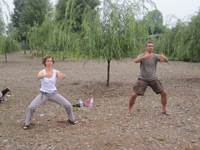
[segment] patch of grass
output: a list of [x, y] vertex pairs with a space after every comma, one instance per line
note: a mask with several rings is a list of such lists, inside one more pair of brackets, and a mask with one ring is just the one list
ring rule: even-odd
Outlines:
[[7, 108], [5, 109], [9, 109], [13, 107], [9, 105], [5, 107]]
[[73, 108], [73, 112], [76, 112], [80, 110], [77, 108]]
[[27, 56], [27, 59], [32, 59], [30, 60], [34, 59], [34, 56]]
[[151, 93], [148, 95], [154, 98], [159, 98], [159, 96], [158, 95], [154, 93]]
[[13, 99], [14, 99], [17, 97], [15, 96], [10, 97]]
[[106, 134], [106, 131], [98, 131], [97, 134], [99, 135]]
[[11, 123], [6, 124], [7, 127], [10, 127], [14, 125]]
[[164, 141], [166, 140], [162, 137], [158, 137], [157, 140], [160, 141]]
[[22, 94], [24, 92], [22, 91], [18, 91], [19, 94]]
[[12, 134], [7, 135], [10, 137], [14, 137], [14, 135]]
[[200, 73], [200, 70], [196, 70], [193, 72], [197, 73]]

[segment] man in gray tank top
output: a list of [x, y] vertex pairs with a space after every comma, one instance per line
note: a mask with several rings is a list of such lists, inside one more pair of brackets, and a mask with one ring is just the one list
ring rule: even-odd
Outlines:
[[136, 58], [135, 63], [140, 63], [140, 71], [138, 79], [136, 83], [134, 84], [133, 89], [133, 93], [129, 101], [129, 106], [128, 110], [126, 114], [128, 116], [130, 116], [132, 108], [138, 95], [141, 96], [143, 96], [146, 90], [147, 86], [150, 86], [156, 94], [160, 94], [161, 96], [161, 101], [163, 108], [163, 113], [167, 115], [171, 114], [168, 112], [166, 107], [167, 103], [167, 94], [163, 86], [156, 76], [156, 71], [157, 63], [158, 61], [163, 62], [168, 62], [168, 58], [163, 55], [165, 54], [162, 53], [158, 55], [159, 54], [156, 54], [152, 53], [153, 49], [153, 42], [147, 42], [145, 46], [146, 52], [145, 52], [141, 54]]

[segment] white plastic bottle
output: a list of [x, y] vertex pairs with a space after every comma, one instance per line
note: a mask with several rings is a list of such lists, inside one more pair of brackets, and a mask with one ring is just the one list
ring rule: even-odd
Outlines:
[[85, 107], [83, 106], [83, 102], [80, 98], [79, 100], [80, 108], [81, 108]]
[[90, 103], [90, 107], [92, 107], [94, 102], [94, 100], [95, 99], [91, 98]]

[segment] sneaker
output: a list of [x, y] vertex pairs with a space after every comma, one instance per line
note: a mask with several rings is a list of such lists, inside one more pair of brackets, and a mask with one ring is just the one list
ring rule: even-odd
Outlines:
[[7, 99], [5, 98], [2, 100], [0, 100], [0, 103], [3, 103], [7, 101]]

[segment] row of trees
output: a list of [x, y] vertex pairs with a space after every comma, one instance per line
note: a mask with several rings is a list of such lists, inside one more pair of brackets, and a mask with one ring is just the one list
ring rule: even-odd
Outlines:
[[69, 57], [83, 58], [90, 59], [106, 60], [108, 64], [107, 68], [108, 72], [107, 81], [107, 86], [109, 86], [110, 68], [111, 60], [115, 59], [119, 60], [128, 57], [133, 57], [143, 50], [144, 38], [148, 38], [148, 22], [152, 19], [148, 19], [139, 21], [141, 16], [148, 13], [148, 8], [147, 10], [144, 3], [148, 3], [153, 6], [155, 4], [148, 0], [140, 1], [136, 4], [128, 0], [121, 4], [114, 3], [110, 0], [104, 0], [102, 8], [98, 7], [101, 1], [97, 0], [59, 0], [57, 4], [55, 13], [53, 12], [48, 0], [14, 0], [15, 8], [13, 16], [13, 22], [18, 41], [28, 43], [31, 50], [32, 54], [41, 54], [42, 56], [48, 53], [53, 53], [63, 60]]
[[[200, 61], [199, 54], [199, 46], [196, 47], [197, 43], [198, 27], [199, 15], [193, 17], [190, 23], [186, 23], [179, 22], [175, 28], [169, 29], [163, 25], [163, 20], [162, 13], [158, 10], [149, 11], [146, 6], [147, 4], [155, 8], [155, 4], [150, 0], [137, 0], [139, 1], [125, 0], [123, 3], [119, 4], [110, 0], [104, 0], [100, 7], [100, 0], [59, 0], [54, 9], [49, 0], [14, 0], [15, 9], [12, 18], [14, 29], [12, 33], [12, 38], [8, 38], [15, 44], [15, 40], [24, 44], [24, 52], [26, 55], [26, 45], [29, 44], [30, 52], [34, 55], [43, 56], [48, 53], [53, 55], [61, 59], [72, 58], [70, 57], [102, 60], [106, 60], [108, 65], [107, 68], [108, 72], [107, 81], [107, 86], [109, 86], [109, 76], [111, 62], [113, 59], [120, 60], [126, 57], [135, 57], [144, 50], [144, 42], [149, 39], [149, 35], [156, 34], [160, 34], [158, 40], [153, 38], [158, 53], [159, 52], [163, 52], [173, 59], [193, 61]], [[4, 52], [10, 52], [9, 50], [4, 48]], [[13, 47], [8, 47], [16, 50], [17, 46]]]
[[192, 17], [190, 22], [180, 22], [182, 21], [177, 22], [176, 26], [170, 30], [168, 30], [165, 34], [161, 36], [157, 42], [158, 44], [158, 48], [163, 50], [163, 52], [167, 55], [173, 60], [177, 60], [195, 62], [200, 62], [200, 11], [198, 11], [197, 15], [196, 15]]

